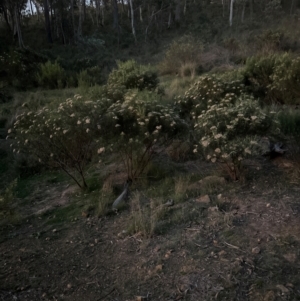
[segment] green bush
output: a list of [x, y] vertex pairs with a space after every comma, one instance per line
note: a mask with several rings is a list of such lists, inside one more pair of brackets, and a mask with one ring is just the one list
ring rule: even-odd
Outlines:
[[137, 89], [140, 91], [147, 89], [148, 90], [154, 90], [157, 86], [159, 82], [157, 74], [151, 67], [139, 65], [135, 60], [130, 60], [125, 62], [117, 61], [117, 69], [115, 69], [110, 73], [108, 78], [107, 85], [108, 94], [115, 99], [122, 99], [123, 95], [127, 89]]
[[274, 71], [271, 77], [272, 80], [271, 91], [276, 91], [281, 98], [279, 99], [285, 104], [300, 104], [300, 57], [292, 58], [289, 54], [285, 54], [277, 58], [276, 63], [274, 67]]
[[249, 86], [251, 91], [255, 96], [262, 97], [266, 103], [270, 103], [274, 102], [286, 104], [296, 104], [300, 103], [300, 58], [293, 58], [292, 55], [286, 53], [284, 54], [276, 54], [265, 56], [253, 57], [247, 60], [244, 72], [245, 81]]
[[37, 80], [39, 85], [44, 88], [51, 89], [64, 88], [66, 84], [66, 74], [64, 69], [59, 65], [57, 61], [53, 63], [49, 61], [48, 60], [45, 64], [41, 64], [39, 68], [39, 71], [37, 75]]
[[[11, 50], [0, 55], [0, 87], [7, 87], [12, 86], [18, 90], [22, 90], [34, 87], [37, 85], [35, 74], [37, 70], [37, 63], [42, 59], [31, 52], [27, 51], [15, 50]], [[0, 91], [0, 98], [2, 93]]]
[[78, 86], [82, 88], [88, 88], [97, 85], [101, 85], [103, 82], [103, 77], [101, 68], [97, 66], [89, 68], [81, 71], [78, 75]]
[[[160, 63], [159, 68], [161, 74], [178, 74], [182, 75], [182, 69], [186, 69], [182, 66], [188, 66], [188, 65], [192, 66], [192, 69], [196, 71], [201, 65], [201, 55], [203, 47], [199, 42], [195, 42], [195, 38], [187, 36], [182, 38], [177, 41], [174, 41], [170, 46], [165, 55], [164, 60]], [[183, 73], [184, 77], [186, 75]]]
[[255, 38], [255, 43], [257, 50], [268, 55], [269, 54], [275, 51], [281, 50], [281, 46], [284, 35], [281, 31], [266, 30]]
[[296, 137], [294, 138], [299, 138], [300, 136], [300, 114], [299, 110], [286, 109], [278, 113], [278, 118], [280, 125], [281, 132], [286, 135]]

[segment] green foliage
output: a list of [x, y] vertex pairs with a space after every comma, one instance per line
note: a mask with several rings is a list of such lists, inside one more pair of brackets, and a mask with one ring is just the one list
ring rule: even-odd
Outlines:
[[255, 41], [257, 49], [262, 53], [269, 55], [270, 53], [275, 51], [280, 50], [284, 34], [280, 31], [274, 31], [269, 29], [265, 31], [261, 34], [257, 36], [256, 37]]
[[269, 89], [268, 88], [272, 83], [271, 77], [273, 73], [275, 63], [277, 55], [275, 53], [274, 55], [264, 56], [250, 57], [246, 62], [244, 73], [245, 81], [250, 84], [251, 92], [253, 92], [255, 96], [264, 97], [266, 98], [266, 101], [272, 102], [276, 96], [272, 94], [268, 94]]
[[[2, 91], [2, 87], [11, 86], [19, 90], [27, 89], [36, 86], [36, 81], [34, 75], [37, 69], [37, 63], [42, 59], [34, 54], [28, 51], [15, 50], [11, 50], [0, 55], [0, 88]], [[0, 90], [1, 95], [3, 92], [5, 98], [5, 91], [1, 92]]]
[[157, 86], [159, 81], [158, 80], [157, 73], [152, 70], [149, 66], [145, 66], [139, 65], [135, 60], [130, 60], [125, 62], [117, 61], [117, 69], [115, 69], [110, 73], [108, 78], [107, 85], [108, 94], [113, 98], [117, 100], [122, 99], [126, 89], [137, 89], [140, 91], [147, 89], [148, 90], [154, 90]]
[[[178, 74], [185, 76], [190, 74], [185, 73], [189, 70], [191, 70], [187, 73], [195, 72], [201, 65], [201, 57], [200, 57], [203, 47], [199, 42], [196, 42], [194, 38], [189, 36], [185, 36], [185, 37], [173, 42], [170, 46], [165, 55], [164, 60], [160, 63], [159, 68], [161, 74]], [[187, 70], [187, 65], [189, 67]]]
[[0, 194], [0, 218], [3, 219], [14, 214], [14, 211], [12, 207], [12, 203], [14, 199], [14, 191], [17, 185], [17, 178], [10, 183], [9, 184], [5, 190]]
[[278, 113], [278, 118], [280, 126], [281, 132], [286, 135], [296, 137], [294, 138], [299, 138], [300, 136], [300, 114], [299, 110], [290, 109], [286, 109], [281, 111]]
[[88, 88], [97, 85], [101, 85], [103, 82], [103, 77], [101, 68], [97, 66], [89, 68], [81, 71], [78, 75], [78, 86], [82, 88]]
[[39, 68], [39, 71], [37, 75], [37, 80], [40, 86], [44, 88], [51, 89], [64, 88], [66, 85], [66, 75], [65, 70], [61, 67], [57, 61], [53, 63], [51, 61], [47, 61], [45, 64], [41, 64]]
[[43, 164], [52, 167], [58, 167], [65, 171], [80, 187], [87, 187], [84, 175], [84, 170], [87, 164], [97, 153], [98, 146], [102, 138], [101, 134], [107, 132], [102, 125], [102, 115], [110, 104], [110, 100], [102, 99], [95, 102], [81, 100], [81, 96], [75, 94], [74, 99], [69, 98], [55, 106], [43, 107], [35, 112], [29, 111], [21, 113], [17, 118], [12, 129], [8, 129], [9, 138], [13, 138], [12, 148], [14, 153], [24, 152], [34, 156]]
[[279, 96], [281, 93], [281, 99], [284, 104], [300, 104], [300, 57], [292, 58], [289, 54], [285, 54], [277, 58], [276, 63], [274, 67], [274, 71], [271, 77], [272, 81], [271, 89], [272, 93], [277, 92]]
[[298, 104], [300, 101], [300, 58], [293, 58], [292, 55], [286, 53], [284, 54], [276, 54], [265, 56], [253, 57], [247, 60], [244, 72], [245, 81], [249, 83], [251, 91], [257, 96], [264, 97], [265, 102], [277, 102], [287, 104]]

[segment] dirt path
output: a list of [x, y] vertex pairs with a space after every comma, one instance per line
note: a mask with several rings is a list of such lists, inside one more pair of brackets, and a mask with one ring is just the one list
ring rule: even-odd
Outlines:
[[215, 202], [204, 204], [190, 200], [180, 205], [201, 208], [203, 212], [187, 223], [175, 225], [164, 234], [148, 239], [143, 238], [139, 233], [132, 236], [123, 233], [129, 212], [125, 211], [118, 215], [102, 218], [86, 218], [79, 216], [70, 222], [50, 223], [55, 216], [55, 210], [47, 215], [33, 216], [19, 226], [8, 225], [1, 230], [0, 257], [0, 300], [79, 300], [108, 300], [112, 301], [139, 300], [259, 300], [265, 301], [280, 300], [300, 300], [300, 263], [299, 259], [300, 225], [300, 204], [298, 196], [300, 191], [297, 186], [288, 186], [278, 178], [268, 182], [254, 180], [245, 186], [226, 193]]

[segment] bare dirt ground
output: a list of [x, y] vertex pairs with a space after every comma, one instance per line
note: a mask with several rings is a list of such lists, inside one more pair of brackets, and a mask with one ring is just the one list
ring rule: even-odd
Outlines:
[[183, 223], [175, 224], [162, 234], [147, 238], [138, 233], [132, 236], [124, 233], [129, 214], [127, 210], [115, 215], [99, 218], [92, 216], [87, 218], [75, 212], [72, 219], [57, 221], [58, 210], [64, 210], [71, 202], [63, 186], [56, 184], [46, 190], [41, 185], [39, 190], [40, 196], [25, 206], [28, 217], [18, 225], [7, 225], [2, 227], [0, 235], [0, 300], [67, 300], [90, 301], [107, 300], [111, 301], [140, 300], [228, 300], [270, 301], [275, 300], [300, 300], [300, 186], [292, 183], [281, 169], [267, 162], [264, 167], [243, 184], [236, 183], [220, 194], [211, 195], [208, 202], [195, 198], [175, 206], [197, 211], [191, 219]]

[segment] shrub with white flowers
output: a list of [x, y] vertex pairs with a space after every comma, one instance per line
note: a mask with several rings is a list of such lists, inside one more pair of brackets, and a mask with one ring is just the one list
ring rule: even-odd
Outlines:
[[179, 96], [174, 103], [179, 106], [181, 115], [182, 117], [191, 119], [195, 119], [197, 115], [201, 114], [202, 111], [207, 109], [208, 106], [219, 103], [220, 99], [229, 94], [231, 95], [231, 101], [233, 101], [242, 93], [244, 89], [244, 85], [238, 81], [224, 82], [214, 76], [201, 76], [199, 80], [192, 85], [185, 93], [183, 96]]
[[174, 138], [186, 133], [187, 125], [178, 115], [171, 106], [165, 105], [161, 105], [158, 100], [158, 95], [153, 92], [140, 92], [133, 90], [125, 94], [124, 102], [118, 101], [111, 106], [108, 111], [109, 120], [113, 121], [109, 130], [115, 138], [115, 142], [113, 146], [114, 151], [118, 153], [122, 161], [126, 168], [128, 174], [128, 178], [134, 181], [142, 174], [154, 155], [164, 151], [167, 146], [172, 142]]
[[258, 142], [261, 137], [272, 135], [279, 131], [274, 111], [269, 114], [264, 113], [260, 107], [258, 101], [248, 95], [242, 95], [237, 97], [229, 93], [222, 98], [215, 104], [208, 104], [207, 109], [198, 114], [195, 111], [195, 120], [194, 124], [195, 132], [200, 141], [195, 147], [194, 152], [202, 151], [206, 159], [212, 162], [222, 162], [227, 166], [229, 174], [234, 180], [238, 179], [243, 160], [248, 156], [257, 154], [261, 151]]
[[111, 101], [106, 99], [102, 99], [94, 102], [90, 101], [84, 101], [79, 95], [75, 95], [73, 99], [70, 98], [54, 107], [49, 106], [41, 109], [35, 112], [25, 111], [18, 116], [12, 128], [8, 130], [8, 135], [7, 139], [13, 139], [11, 146], [16, 153], [25, 152], [35, 156], [41, 163], [51, 167], [58, 167], [65, 171], [81, 188], [87, 187], [84, 172], [86, 165], [99, 150], [105, 131], [102, 130], [103, 116]]

